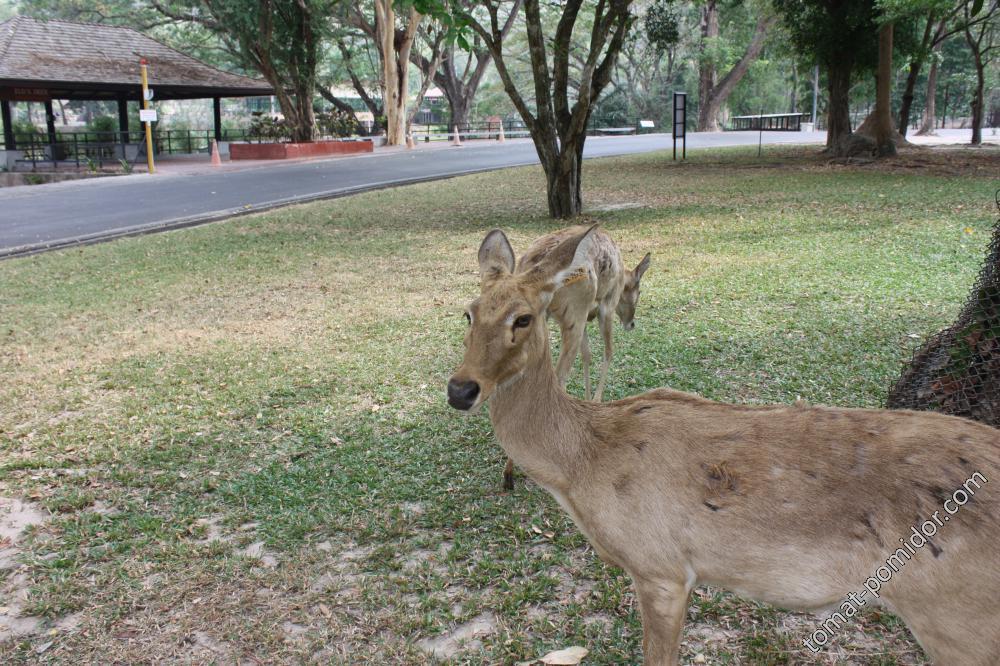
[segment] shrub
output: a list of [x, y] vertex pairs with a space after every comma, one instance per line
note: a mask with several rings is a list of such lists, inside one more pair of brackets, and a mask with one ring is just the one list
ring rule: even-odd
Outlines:
[[339, 110], [334, 110], [317, 114], [316, 119], [318, 128], [323, 135], [337, 137], [348, 137], [360, 134], [360, 125], [355, 116]]

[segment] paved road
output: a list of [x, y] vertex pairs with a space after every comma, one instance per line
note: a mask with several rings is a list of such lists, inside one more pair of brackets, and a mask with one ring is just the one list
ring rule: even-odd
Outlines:
[[[467, 143], [464, 147], [385, 152], [353, 158], [300, 162], [240, 170], [182, 175], [132, 176], [60, 183], [42, 186], [0, 189], [0, 258], [80, 243], [195, 224], [300, 201], [340, 196], [364, 190], [479, 171], [537, 163], [537, 157], [530, 141], [511, 141], [507, 143]], [[589, 138], [584, 155], [589, 158], [664, 150], [672, 146], [669, 135], [652, 135]], [[757, 144], [758, 132], [689, 134], [688, 149]], [[825, 141], [825, 132], [799, 133], [764, 132], [764, 143], [819, 143]]]

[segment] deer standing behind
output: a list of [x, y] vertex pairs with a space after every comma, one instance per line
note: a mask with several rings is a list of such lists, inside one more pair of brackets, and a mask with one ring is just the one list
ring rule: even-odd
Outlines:
[[[594, 232], [587, 230], [551, 250], [546, 261], [517, 274], [512, 247], [501, 231], [491, 231], [480, 247], [481, 294], [469, 305], [464, 360], [448, 382], [448, 404], [469, 413], [488, 401], [493, 428], [505, 452], [569, 514], [601, 558], [626, 570], [633, 580], [642, 617], [645, 664], [675, 666], [690, 594], [698, 584], [711, 584], [779, 607], [807, 611], [842, 608], [847, 594], [859, 590], [885, 566], [918, 524], [945, 516], [940, 532], [864, 602], [898, 614], [938, 666], [989, 666], [996, 663], [1000, 645], [1000, 431], [965, 419], [923, 412], [788, 406], [755, 407], [719, 403], [667, 388], [608, 403], [577, 400], [563, 390], [551, 362], [545, 314], [556, 290], [585, 273]], [[976, 493], [952, 515], [958, 492], [978, 477]]]
[[[576, 358], [580, 353], [585, 381], [585, 396], [589, 399], [591, 395], [590, 365], [592, 358], [586, 328], [589, 321], [597, 318], [603, 341], [603, 354], [599, 380], [593, 399], [601, 402], [613, 353], [612, 339], [614, 314], [618, 315], [624, 330], [629, 331], [635, 327], [634, 318], [641, 290], [641, 280], [650, 264], [650, 253], [646, 254], [634, 270], [625, 269], [619, 247], [603, 230], [595, 230], [586, 257], [586, 271], [579, 274], [579, 278], [556, 290], [548, 307], [548, 315], [557, 321], [560, 331], [561, 348], [555, 371], [562, 386], [566, 386]], [[525, 251], [517, 265], [517, 272], [524, 273], [545, 262], [552, 251], [568, 239], [581, 234], [588, 227], [576, 226], [564, 228], [539, 238]], [[508, 457], [504, 472], [503, 483], [504, 489], [513, 490], [513, 461]]]

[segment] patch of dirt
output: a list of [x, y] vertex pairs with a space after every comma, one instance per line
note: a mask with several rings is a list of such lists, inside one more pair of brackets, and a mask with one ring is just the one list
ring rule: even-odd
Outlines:
[[217, 541], [227, 542], [232, 540], [232, 537], [223, 533], [221, 527], [224, 516], [220, 514], [215, 514], [208, 517], [197, 519], [194, 524], [197, 527], [205, 527], [205, 536], [194, 542], [199, 545], [205, 545]]
[[465, 649], [476, 650], [482, 647], [481, 637], [491, 634], [496, 630], [496, 617], [491, 613], [484, 613], [467, 622], [457, 626], [450, 631], [433, 638], [425, 638], [417, 642], [417, 646], [431, 657], [442, 660], [449, 660]]
[[638, 202], [619, 202], [615, 203], [604, 203], [588, 207], [586, 212], [608, 212], [620, 210], [625, 210], [645, 207], [645, 204]]
[[274, 555], [267, 552], [263, 541], [256, 541], [240, 551], [240, 554], [249, 558], [258, 560], [261, 566], [268, 568], [276, 568], [278, 565], [278, 560]]
[[[41, 633], [50, 623], [43, 618], [25, 614], [24, 610], [32, 583], [24, 566], [17, 561], [22, 553], [22, 538], [27, 528], [44, 524], [49, 517], [37, 505], [14, 498], [0, 498], [0, 570], [7, 575], [0, 590], [0, 642], [15, 637], [22, 637]], [[80, 614], [75, 614], [55, 621], [51, 629], [66, 631], [74, 629], [80, 624]]]

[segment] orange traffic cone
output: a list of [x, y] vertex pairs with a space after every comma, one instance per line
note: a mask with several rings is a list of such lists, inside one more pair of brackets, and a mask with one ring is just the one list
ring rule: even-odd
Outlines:
[[453, 146], [461, 147], [462, 145], [457, 124], [454, 128], [454, 137], [452, 143]]
[[219, 151], [218, 144], [217, 140], [213, 139], [211, 145], [211, 162], [212, 166], [222, 166], [221, 157]]
[[499, 127], [498, 142], [505, 142], [505, 136], [502, 122], [501, 122]]

